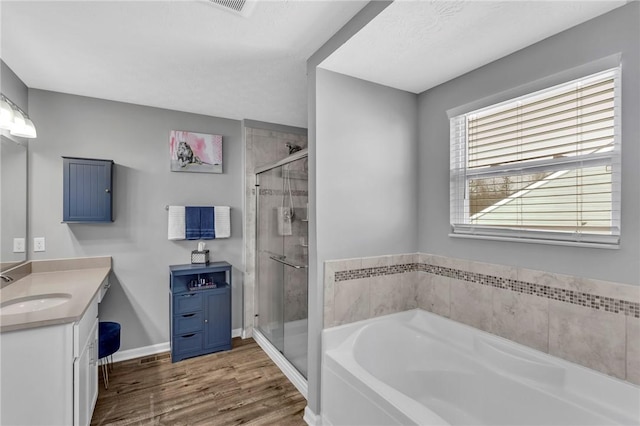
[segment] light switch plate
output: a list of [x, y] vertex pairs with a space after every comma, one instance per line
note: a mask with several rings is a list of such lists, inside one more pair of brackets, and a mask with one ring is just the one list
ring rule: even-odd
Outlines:
[[13, 252], [16, 253], [24, 253], [25, 251], [25, 238], [14, 238], [13, 241]]
[[45, 238], [43, 237], [35, 237], [34, 240], [34, 246], [33, 251], [36, 252], [44, 252], [45, 250]]

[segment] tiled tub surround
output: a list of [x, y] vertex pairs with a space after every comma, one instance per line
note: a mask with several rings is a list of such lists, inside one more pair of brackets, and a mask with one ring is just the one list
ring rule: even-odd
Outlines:
[[525, 345], [640, 385], [640, 287], [539, 271], [418, 253], [325, 262], [325, 281], [324, 322], [325, 328], [410, 309], [419, 308], [438, 314]]

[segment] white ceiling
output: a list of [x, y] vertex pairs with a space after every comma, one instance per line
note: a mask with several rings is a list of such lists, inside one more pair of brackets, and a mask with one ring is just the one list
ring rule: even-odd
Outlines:
[[410, 1], [396, 0], [358, 33], [322, 63], [320, 67], [344, 74], [415, 93], [422, 92], [571, 27], [600, 15], [625, 4], [625, 0], [541, 1], [499, 1], [477, 0], [435, 1]]
[[306, 60], [368, 2], [360, 1], [259, 0], [247, 18], [219, 9], [205, 0], [177, 1], [0, 1], [1, 57], [28, 87], [235, 119], [246, 118], [283, 124], [306, 127], [307, 113]]
[[[306, 59], [312, 54], [365, 5], [368, 1], [259, 0], [247, 18], [222, 10], [205, 0], [139, 1], [102, 1], [90, 0], [60, 1], [0, 0], [1, 57], [28, 87], [235, 119], [245, 118], [303, 127], [307, 125]], [[418, 93], [624, 4], [624, 0], [578, 1], [397, 0], [324, 62], [324, 68], [389, 86]]]

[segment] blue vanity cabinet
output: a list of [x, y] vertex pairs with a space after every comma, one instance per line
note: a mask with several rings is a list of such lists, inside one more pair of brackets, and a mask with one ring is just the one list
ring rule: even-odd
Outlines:
[[[187, 264], [170, 266], [170, 289], [171, 347], [172, 363], [188, 358], [219, 351], [231, 349], [231, 290], [232, 280], [231, 265], [226, 262], [213, 262], [206, 265]], [[207, 283], [215, 283], [215, 288], [208, 286], [192, 288], [192, 284], [202, 280]]]
[[110, 160], [104, 160], [68, 157], [63, 157], [63, 222], [74, 223], [89, 223], [112, 222], [112, 175], [114, 162]]

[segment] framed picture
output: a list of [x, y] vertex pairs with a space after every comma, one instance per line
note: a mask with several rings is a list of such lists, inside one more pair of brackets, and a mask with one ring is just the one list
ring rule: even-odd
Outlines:
[[222, 173], [222, 135], [205, 134], [186, 131], [178, 131], [172, 130], [170, 133], [170, 153], [171, 171], [182, 172], [213, 173]]

